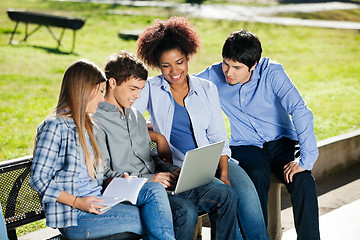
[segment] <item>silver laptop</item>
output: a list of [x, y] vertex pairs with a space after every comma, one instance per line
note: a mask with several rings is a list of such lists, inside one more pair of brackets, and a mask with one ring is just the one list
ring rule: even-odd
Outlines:
[[210, 183], [213, 181], [224, 145], [224, 140], [216, 143], [211, 144], [191, 150], [186, 152], [185, 156], [179, 177], [174, 191], [167, 191], [168, 193], [173, 195]]

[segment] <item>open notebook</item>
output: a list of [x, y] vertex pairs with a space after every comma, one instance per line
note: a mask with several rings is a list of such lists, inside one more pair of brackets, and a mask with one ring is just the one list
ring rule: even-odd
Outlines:
[[106, 188], [103, 194], [103, 196], [99, 198], [105, 200], [100, 203], [95, 203], [97, 204], [107, 206], [102, 208], [98, 209], [100, 212], [104, 212], [113, 206], [121, 202], [129, 202], [136, 205], [137, 198], [140, 191], [143, 185], [147, 182], [147, 178], [138, 178], [130, 177], [128, 178], [114, 178]]

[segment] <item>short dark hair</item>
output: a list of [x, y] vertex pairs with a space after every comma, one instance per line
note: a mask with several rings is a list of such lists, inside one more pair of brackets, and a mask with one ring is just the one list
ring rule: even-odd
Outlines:
[[[116, 80], [117, 86], [124, 82], [128, 81], [131, 77], [134, 77], [142, 80], [146, 80], [148, 76], [148, 71], [142, 61], [135, 57], [135, 55], [128, 51], [123, 50], [119, 53], [110, 55], [107, 62], [105, 66], [105, 74], [108, 79], [113, 78]], [[107, 82], [107, 90], [108, 88], [109, 82]]]
[[262, 49], [260, 41], [256, 35], [244, 29], [239, 30], [241, 31], [236, 31], [231, 33], [227, 38], [223, 46], [222, 53], [222, 57], [230, 59], [234, 61], [240, 62], [244, 64], [250, 68], [254, 66], [259, 61], [261, 57]]
[[154, 24], [145, 29], [143, 33], [139, 37], [137, 41], [137, 56], [141, 59], [148, 65], [153, 68], [158, 68], [160, 56], [166, 51], [170, 50], [177, 49], [187, 57], [194, 55], [200, 47], [201, 43], [199, 35], [197, 34], [193, 25], [184, 17], [173, 16], [166, 20], [161, 20], [157, 19]]

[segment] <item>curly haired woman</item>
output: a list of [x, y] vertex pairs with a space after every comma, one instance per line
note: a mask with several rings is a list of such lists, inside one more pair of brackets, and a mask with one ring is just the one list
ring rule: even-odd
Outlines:
[[[268, 239], [260, 205], [257, 193], [250, 179], [242, 168], [229, 158], [231, 154], [216, 86], [208, 81], [188, 74], [188, 63], [190, 59], [200, 49], [200, 39], [193, 26], [185, 17], [172, 17], [165, 21], [158, 20], [141, 34], [137, 42], [137, 48], [138, 57], [151, 67], [161, 70], [161, 75], [150, 78], [143, 89], [140, 98], [133, 104], [140, 112], [149, 111], [154, 131], [164, 135], [170, 147], [174, 164], [181, 167], [186, 151], [220, 141], [226, 141], [219, 162], [216, 178], [212, 184], [230, 186], [237, 193], [238, 203], [237, 207], [240, 226], [244, 239]], [[239, 232], [238, 240], [242, 238]]]

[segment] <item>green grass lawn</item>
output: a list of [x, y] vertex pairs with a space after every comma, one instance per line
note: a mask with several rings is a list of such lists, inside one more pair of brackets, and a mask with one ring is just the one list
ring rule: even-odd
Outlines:
[[304, 19], [313, 19], [324, 20], [345, 21], [360, 22], [360, 8], [356, 9], [342, 10], [336, 10], [319, 12], [299, 13], [288, 13], [278, 14], [278, 16], [287, 17], [299, 18]]
[[[135, 50], [135, 41], [121, 40], [117, 35], [119, 30], [145, 29], [157, 17], [165, 18], [175, 12], [168, 9], [148, 9], [86, 3], [75, 3], [55, 2], [44, 0], [0, 0], [0, 72], [0, 161], [31, 154], [31, 144], [38, 125], [55, 106], [62, 76], [66, 68], [74, 61], [81, 58], [86, 58], [103, 67], [107, 56], [122, 49]], [[195, 19], [190, 19], [203, 39], [202, 51], [190, 61], [190, 74], [198, 72], [214, 62], [221, 61], [221, 47], [228, 33], [243, 27], [256, 33], [261, 39], [264, 51], [263, 56], [267, 56], [283, 64], [289, 75], [298, 87], [315, 116], [315, 128], [317, 139], [323, 139], [359, 128], [360, 124], [360, 64], [359, 57], [360, 35], [358, 31], [282, 26], [243, 22]], [[48, 11], [59, 14], [86, 18], [85, 26], [77, 32], [75, 54], [69, 54], [72, 32], [65, 32], [63, 43], [59, 50], [55, 50], [56, 44], [44, 27], [29, 38], [27, 44], [9, 45], [8, 42], [15, 23], [9, 20], [5, 11], [8, 7]], [[26, 30], [22, 23], [15, 34], [15, 40], [20, 40]], [[111, 14], [114, 10], [122, 12], [146, 13], [148, 15], [119, 15]], [[44, 226], [43, 220], [40, 224], [34, 224], [18, 230], [23, 232]], [[359, 11], [350, 18], [359, 18]], [[159, 73], [151, 70], [150, 75]], [[56, 35], [61, 32], [56, 28]], [[30, 30], [35, 26], [30, 25]]]
[[[166, 18], [171, 12], [167, 9], [158, 9], [157, 11], [112, 5], [103, 5], [87, 3], [70, 3], [39, 0], [27, 0], [17, 1], [1, 0], [0, 31], [0, 123], [0, 160], [9, 159], [31, 153], [31, 143], [37, 126], [55, 106], [62, 76], [66, 68], [75, 60], [82, 58], [88, 59], [103, 67], [108, 55], [123, 49], [135, 50], [135, 41], [127, 41], [117, 37], [118, 30], [143, 29], [153, 22], [154, 18]], [[359, 57], [360, 36], [358, 31], [284, 26], [265, 24], [216, 20], [190, 19], [203, 39], [202, 51], [194, 57], [190, 63], [190, 73], [196, 73], [212, 63], [221, 60], [221, 47], [228, 33], [243, 27], [256, 33], [262, 41], [264, 52], [263, 56], [268, 56], [283, 64], [289, 75], [300, 90], [314, 114], [316, 135], [319, 140], [359, 128], [360, 122], [360, 111], [358, 106], [360, 102], [360, 64]], [[10, 21], [5, 12], [9, 7], [48, 11], [59, 14], [86, 18], [86, 24], [77, 33], [75, 53], [70, 55], [72, 31], [66, 31], [62, 45], [59, 50], [55, 50], [56, 44], [44, 27], [29, 38], [27, 42], [9, 46], [8, 42], [15, 23]], [[150, 15], [139, 16], [111, 14], [112, 10], [123, 11], [143, 11]], [[26, 30], [23, 24], [18, 27], [14, 40], [20, 40]], [[60, 29], [55, 29], [56, 34], [60, 34]], [[153, 69], [151, 75], [158, 74]], [[35, 26], [30, 25], [30, 30]]]

